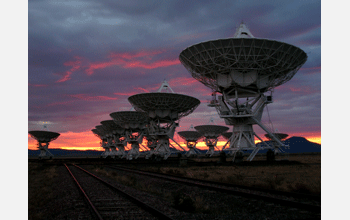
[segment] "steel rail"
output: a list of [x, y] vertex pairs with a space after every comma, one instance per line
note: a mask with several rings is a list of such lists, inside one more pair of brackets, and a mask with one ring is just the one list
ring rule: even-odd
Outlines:
[[107, 186], [116, 191], [142, 208], [146, 211], [150, 213], [154, 216], [160, 219], [168, 220], [172, 220], [174, 219], [169, 216], [168, 216], [162, 212], [150, 206], [133, 196], [121, 190], [114, 186], [97, 176], [78, 166], [74, 164], [71, 164], [74, 166], [78, 168], [86, 173], [91, 176], [95, 178]]
[[[127, 168], [119, 166], [115, 166], [105, 165], [105, 167], [127, 171], [139, 174], [158, 178], [189, 185], [222, 192], [245, 197], [257, 199], [261, 199], [266, 201], [276, 203], [281, 205], [290, 206], [301, 209], [314, 212], [321, 212], [321, 206], [300, 202], [277, 198], [265, 195], [260, 195], [253, 193], [244, 192], [233, 189], [221, 188], [222, 187], [234, 187], [251, 190], [257, 192], [270, 193], [276, 195], [280, 195], [292, 197], [302, 199], [310, 199], [316, 201], [320, 200], [320, 197], [312, 195], [295, 193], [277, 191], [273, 190], [257, 189], [257, 188], [221, 183], [212, 181], [202, 180], [185, 177], [181, 177], [173, 175], [162, 174], [154, 172]], [[216, 186], [212, 186], [215, 184]]]
[[102, 220], [103, 220], [102, 216], [99, 213], [94, 205], [91, 201], [90, 199], [82, 188], [77, 180], [70, 170], [66, 164], [63, 165], [67, 168], [67, 169], [74, 181], [84, 196], [89, 205], [89, 207], [94, 211], [92, 212], [96, 215], [97, 219]]

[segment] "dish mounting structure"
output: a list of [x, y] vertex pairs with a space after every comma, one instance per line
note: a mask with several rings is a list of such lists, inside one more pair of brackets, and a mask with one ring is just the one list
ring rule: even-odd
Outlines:
[[126, 157], [127, 153], [125, 151], [125, 147], [127, 144], [126, 140], [125, 142], [124, 131], [126, 130], [119, 126], [113, 121], [115, 120], [107, 120], [99, 122], [105, 127], [106, 127], [109, 132], [109, 136], [107, 140], [108, 147], [110, 148], [109, 156], [114, 159], [115, 158], [122, 158]]
[[[224, 119], [226, 124], [233, 126], [233, 134], [228, 142], [230, 142], [228, 150], [232, 150], [235, 159], [236, 152], [244, 150], [253, 150], [247, 160], [251, 161], [259, 150], [263, 148], [275, 149], [267, 144], [254, 132], [253, 125], [257, 125], [270, 135], [273, 140], [278, 144], [277, 148], [286, 147], [266, 126], [261, 123], [262, 114], [265, 106], [273, 102], [272, 96], [274, 88], [290, 80], [307, 60], [307, 54], [298, 47], [285, 43], [273, 40], [255, 38], [246, 26], [242, 21], [233, 38], [208, 41], [193, 45], [182, 51], [179, 56], [180, 61], [195, 79], [212, 89], [213, 93], [210, 105], [215, 107], [220, 117]], [[254, 136], [263, 142], [265, 147], [256, 147], [254, 141]]]
[[101, 155], [101, 157], [106, 158], [109, 156], [111, 148], [110, 149], [109, 144], [112, 138], [108, 130], [105, 126], [101, 125], [98, 125], [94, 127], [96, 130], [93, 129], [92, 131], [96, 136], [100, 137], [101, 141], [101, 146], [104, 150], [104, 151]]
[[110, 114], [111, 118], [113, 118], [114, 122], [122, 128], [124, 129], [124, 137], [126, 142], [131, 144], [131, 148], [128, 152], [126, 156], [127, 160], [137, 159], [140, 155], [140, 146], [146, 133], [146, 125], [148, 124], [148, 120], [147, 115], [141, 112], [131, 111], [120, 111], [118, 112], [114, 112]]
[[[269, 134], [265, 134], [265, 137], [269, 140], [271, 144], [275, 149], [275, 154], [281, 153], [281, 148], [280, 150], [279, 145]], [[278, 140], [282, 142], [283, 141], [288, 137], [288, 134], [282, 133], [272, 133]]]
[[230, 129], [229, 128], [229, 127], [213, 124], [214, 122], [212, 117], [207, 125], [201, 125], [193, 127], [204, 137], [204, 140], [208, 148], [209, 148], [205, 155], [208, 157], [212, 157], [215, 153], [215, 149], [213, 148], [217, 148], [217, 142], [220, 135]]
[[[39, 131], [40, 130], [37, 130], [29, 131], [30, 136], [38, 141], [38, 148], [40, 151], [39, 158], [47, 157], [47, 156], [51, 157], [55, 156], [48, 150], [49, 143], [54, 140], [58, 138], [60, 135], [60, 133], [48, 131], [47, 124], [46, 126], [45, 121], [43, 125], [43, 130]], [[46, 131], [44, 131], [45, 128]]]
[[193, 125], [191, 125], [189, 129], [186, 131], [181, 131], [177, 132], [179, 136], [185, 140], [186, 142], [186, 146], [189, 150], [186, 152], [185, 156], [189, 157], [193, 157], [198, 155], [200, 153], [196, 147], [196, 145], [199, 139], [200, 139], [203, 137], [199, 132], [195, 130]]
[[[169, 138], [184, 151], [186, 150], [174, 140], [174, 135], [176, 127], [178, 127], [180, 119], [188, 115], [194, 111], [200, 103], [200, 101], [193, 97], [181, 94], [174, 93], [166, 80], [165, 79], [156, 93], [143, 93], [134, 95], [127, 98], [136, 111], [147, 113], [150, 121], [147, 127], [148, 131], [147, 130], [148, 139], [152, 141], [149, 146], [153, 147], [146, 158], [149, 158], [154, 155], [165, 160], [171, 155]], [[167, 93], [169, 89], [170, 93]], [[165, 92], [161, 91], [165, 90]]]
[[[101, 147], [105, 149], [103, 145], [104, 141], [103, 139], [104, 133], [100, 132], [96, 127], [91, 130], [95, 136], [96, 136], [100, 139], [100, 143]], [[101, 154], [101, 157], [104, 157], [105, 151]]]

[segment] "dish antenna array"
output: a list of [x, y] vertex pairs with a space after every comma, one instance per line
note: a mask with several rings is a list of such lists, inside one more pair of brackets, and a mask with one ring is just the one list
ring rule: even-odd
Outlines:
[[[171, 155], [169, 139], [173, 140], [180, 148], [184, 150], [173, 138], [175, 131], [180, 119], [188, 115], [194, 111], [200, 103], [200, 101], [193, 97], [181, 94], [174, 93], [165, 79], [158, 91], [154, 93], [143, 93], [130, 96], [128, 99], [136, 111], [145, 113], [149, 119], [149, 123], [147, 127], [147, 132], [148, 138], [152, 143], [148, 145], [152, 149], [147, 157], [153, 156], [153, 154], [166, 160]], [[167, 93], [168, 89], [172, 93]], [[161, 91], [166, 90], [166, 92]]]
[[43, 127], [46, 131], [43, 130], [39, 131], [37, 130], [29, 131], [30, 136], [38, 141], [38, 148], [40, 151], [39, 157], [41, 160], [41, 158], [49, 156], [51, 157], [55, 156], [50, 152], [49, 153], [48, 147], [50, 142], [58, 138], [60, 134], [61, 133], [47, 131], [49, 130], [48, 129], [46, 124], [44, 121]]
[[[210, 105], [215, 107], [220, 117], [224, 119], [226, 124], [233, 126], [233, 134], [228, 141], [230, 144], [228, 150], [232, 151], [235, 159], [236, 153], [243, 150], [253, 150], [251, 156], [247, 158], [250, 162], [261, 147], [255, 147], [254, 136], [263, 141], [253, 130], [253, 125], [257, 125], [261, 127], [279, 147], [287, 147], [265, 126], [261, 122], [262, 114], [265, 106], [273, 102], [272, 96], [272, 92], [274, 88], [290, 80], [307, 60], [307, 56], [305, 52], [299, 48], [289, 44], [272, 40], [255, 38], [254, 37], [244, 23], [241, 23], [234, 36], [234, 38], [214, 40], [192, 45], [181, 52], [179, 58], [181, 62], [194, 78], [214, 91]], [[276, 149], [276, 147], [270, 146], [266, 147]]]
[[118, 125], [112, 120], [107, 120], [99, 122], [105, 127], [109, 134], [109, 138], [107, 140], [108, 147], [110, 148], [110, 151], [108, 155], [112, 158], [116, 158], [116, 157], [120, 158], [124, 158], [126, 156], [125, 147], [127, 143], [125, 140], [124, 133], [125, 133], [125, 129]]
[[130, 111], [121, 111], [117, 112], [114, 112], [110, 114], [114, 121], [117, 125], [124, 129], [124, 131], [123, 135], [125, 139], [123, 140], [131, 144], [131, 148], [128, 153], [127, 155], [127, 159], [129, 160], [136, 159], [140, 156], [140, 144], [142, 143], [143, 139], [146, 134], [146, 126], [148, 123], [148, 119], [146, 114], [142, 112]]

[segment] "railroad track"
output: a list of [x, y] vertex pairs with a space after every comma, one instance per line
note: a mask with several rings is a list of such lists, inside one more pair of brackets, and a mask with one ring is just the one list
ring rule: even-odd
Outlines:
[[74, 164], [70, 165], [64, 164], [70, 174], [84, 197], [87, 204], [91, 211], [91, 216], [87, 215], [82, 218], [87, 219], [142, 219], [173, 219], [169, 216], [148, 205], [142, 201], [128, 194], [93, 174]]
[[183, 177], [147, 171], [138, 170], [120, 166], [114, 166], [106, 165], [104, 166], [112, 169], [119, 170], [161, 179], [175, 182], [192, 186], [200, 187], [205, 189], [217, 191], [225, 193], [244, 197], [249, 198], [262, 200], [273, 203], [285, 206], [318, 213], [321, 213], [321, 197], [316, 195], [287, 192], [286, 192], [243, 186], [221, 183], [212, 181], [193, 179], [194, 178]]

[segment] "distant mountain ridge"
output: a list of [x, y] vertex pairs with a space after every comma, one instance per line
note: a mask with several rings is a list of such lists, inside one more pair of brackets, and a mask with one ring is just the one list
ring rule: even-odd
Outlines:
[[[289, 149], [281, 149], [284, 151], [288, 153], [304, 153], [317, 152], [321, 152], [321, 145], [313, 142], [308, 141], [306, 138], [293, 136], [294, 137], [289, 138], [284, 141], [284, 144], [289, 145]], [[100, 156], [103, 152], [104, 151], [88, 150], [84, 151], [74, 150], [52, 149], [48, 149], [53, 155], [62, 156], [84, 156], [82, 155], [91, 156]], [[41, 153], [40, 152], [39, 150], [29, 150], [28, 148], [28, 154], [31, 156], [37, 156]], [[266, 153], [267, 150], [260, 150], [259, 153]], [[204, 153], [208, 150], [202, 150], [198, 149], [201, 153]], [[262, 146], [265, 144], [261, 143], [258, 143], [257, 146]], [[172, 152], [176, 151], [173, 149], [171, 149]], [[269, 140], [265, 142], [269, 144]]]
[[[313, 142], [308, 141], [307, 139], [303, 137], [294, 136], [290, 138], [289, 138], [282, 142], [285, 143], [283, 144], [289, 145], [289, 149], [283, 149], [282, 147], [282, 150], [288, 153], [302, 153], [317, 152], [321, 152], [321, 145]], [[261, 143], [256, 144], [259, 146], [263, 146], [265, 144]], [[266, 150], [262, 150], [258, 152], [260, 153], [268, 151]], [[267, 144], [271, 143], [268, 141], [266, 141]]]

